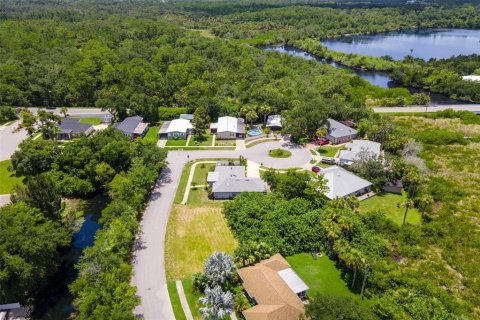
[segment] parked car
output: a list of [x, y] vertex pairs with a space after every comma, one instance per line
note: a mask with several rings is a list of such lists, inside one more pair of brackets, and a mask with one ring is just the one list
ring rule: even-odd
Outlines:
[[322, 170], [317, 166], [312, 166], [311, 170], [316, 173], [318, 173]]
[[336, 164], [336, 160], [334, 158], [328, 157], [323, 157], [321, 161], [324, 163], [329, 164]]
[[316, 141], [317, 145], [320, 145], [321, 146], [329, 144], [329, 140], [325, 138], [322, 138]]

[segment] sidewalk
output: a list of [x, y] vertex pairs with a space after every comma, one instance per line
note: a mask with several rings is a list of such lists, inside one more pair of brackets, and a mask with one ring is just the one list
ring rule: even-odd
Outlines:
[[187, 319], [188, 320], [193, 320], [193, 316], [192, 314], [186, 298], [183, 286], [181, 280], [177, 280], [176, 283], [176, 287], [177, 291], [180, 301], [182, 308]]

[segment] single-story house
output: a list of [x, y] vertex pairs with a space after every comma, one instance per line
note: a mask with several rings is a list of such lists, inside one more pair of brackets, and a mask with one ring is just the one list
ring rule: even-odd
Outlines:
[[304, 301], [307, 297], [307, 291], [309, 288], [290, 266], [288, 262], [279, 253], [270, 258], [262, 261], [252, 266], [242, 268], [237, 271], [248, 298], [254, 306], [241, 312], [246, 320], [290, 320], [299, 319], [304, 313]]
[[332, 119], [327, 119], [329, 125], [328, 132], [326, 138], [333, 144], [338, 144], [348, 142], [356, 138], [357, 136], [357, 130], [356, 130], [337, 121]]
[[191, 132], [193, 127], [190, 120], [184, 119], [174, 119], [176, 120], [168, 121], [164, 122], [158, 133], [159, 138], [178, 139], [186, 139]]
[[116, 123], [112, 126], [121, 131], [124, 135], [133, 139], [140, 137], [144, 137], [148, 130], [148, 124], [143, 122], [143, 118], [139, 116], [126, 117], [122, 122]]
[[231, 199], [243, 192], [256, 192], [265, 193], [266, 189], [265, 184], [261, 178], [249, 178], [245, 176], [246, 166], [231, 166], [218, 163], [214, 171], [208, 173], [207, 182], [212, 191], [214, 199]]
[[216, 133], [216, 139], [230, 139], [245, 138], [245, 124], [243, 118], [237, 118], [228, 116], [224, 116], [219, 118], [217, 123], [212, 123], [210, 127], [212, 132], [212, 133]]
[[401, 194], [402, 192], [403, 187], [403, 183], [402, 181], [398, 179], [399, 180], [394, 180], [390, 181], [385, 185], [383, 189], [385, 192], [397, 194]]
[[274, 131], [281, 130], [282, 128], [282, 119], [281, 115], [269, 115], [267, 119], [267, 122], [266, 127], [269, 128]]
[[345, 198], [349, 196], [360, 196], [371, 191], [372, 183], [338, 166], [332, 166], [323, 170], [318, 174], [322, 174], [327, 182], [328, 189], [325, 193], [325, 196], [330, 199], [341, 198]]
[[79, 119], [69, 118], [63, 118], [58, 126], [59, 130], [57, 134], [57, 140], [70, 140], [81, 135], [89, 136], [94, 130], [93, 125], [89, 124], [79, 123]]
[[353, 141], [345, 145], [345, 149], [340, 151], [339, 156], [341, 166], [342, 165], [351, 165], [352, 163], [361, 159], [367, 160], [372, 158], [377, 159], [381, 156], [381, 144], [379, 143], [367, 140], [353, 140]]

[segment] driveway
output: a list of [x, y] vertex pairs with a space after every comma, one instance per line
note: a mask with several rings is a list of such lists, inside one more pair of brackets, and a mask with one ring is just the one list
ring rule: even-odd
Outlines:
[[[137, 287], [137, 295], [141, 298], [141, 302], [135, 311], [136, 316], [151, 319], [175, 320], [167, 288], [164, 260], [165, 235], [169, 216], [174, 200], [175, 195], [183, 169], [188, 160], [220, 158], [236, 158], [242, 155], [250, 160], [279, 169], [283, 169], [291, 167], [301, 167], [308, 163], [311, 157], [309, 151], [305, 148], [292, 145], [285, 141], [264, 142], [248, 149], [239, 151], [232, 150], [169, 151], [167, 159], [168, 165], [160, 177], [148, 203], [141, 222], [141, 231], [134, 245], [133, 262], [134, 275], [131, 283]], [[279, 147], [289, 149], [292, 153], [292, 157], [285, 159], [276, 159], [268, 157], [268, 151]]]
[[25, 130], [21, 129], [17, 131], [13, 131], [19, 126], [20, 121], [15, 121], [14, 123], [7, 126], [0, 126], [0, 161], [9, 160], [13, 154], [15, 150], [17, 150], [18, 146], [23, 140], [27, 138], [27, 134]]

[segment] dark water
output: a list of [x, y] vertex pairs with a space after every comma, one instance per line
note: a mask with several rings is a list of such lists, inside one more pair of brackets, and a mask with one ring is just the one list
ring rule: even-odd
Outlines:
[[74, 266], [82, 254], [83, 250], [88, 247], [93, 245], [95, 234], [101, 227], [98, 221], [101, 212], [108, 202], [106, 196], [97, 196], [87, 201], [88, 202], [84, 209], [86, 213], [83, 217], [84, 221], [79, 231], [74, 234], [72, 244], [68, 250], [64, 255], [63, 261], [56, 275], [51, 279], [50, 284], [38, 297], [33, 318], [42, 320], [67, 319], [73, 311], [72, 303], [73, 299], [68, 289], [68, 285], [74, 281], [78, 273]]
[[360, 54], [379, 57], [388, 55], [397, 60], [401, 60], [406, 56], [410, 54], [417, 58], [428, 60], [432, 58], [440, 59], [447, 58], [458, 55], [480, 54], [480, 30], [446, 29], [427, 29], [425, 30], [394, 32], [372, 35], [366, 35], [345, 37], [334, 39], [321, 40], [321, 43], [331, 50], [340, 52], [349, 53]]
[[[362, 70], [349, 67], [340, 64], [332, 61], [327, 61], [309, 53], [291, 46], [285, 46], [271, 46], [264, 48], [267, 51], [274, 51], [290, 55], [291, 56], [300, 57], [309, 60], [315, 60], [323, 64], [327, 64], [337, 68], [345, 69], [356, 74], [362, 78], [368, 81], [372, 84], [384, 88], [390, 88], [397, 87], [389, 76], [387, 72], [366, 70]], [[454, 100], [445, 95], [433, 93], [431, 93], [430, 96], [432, 104], [456, 104], [463, 103], [462, 101]], [[413, 93], [422, 92], [427, 94], [429, 93], [416, 88], [407, 88]]]

